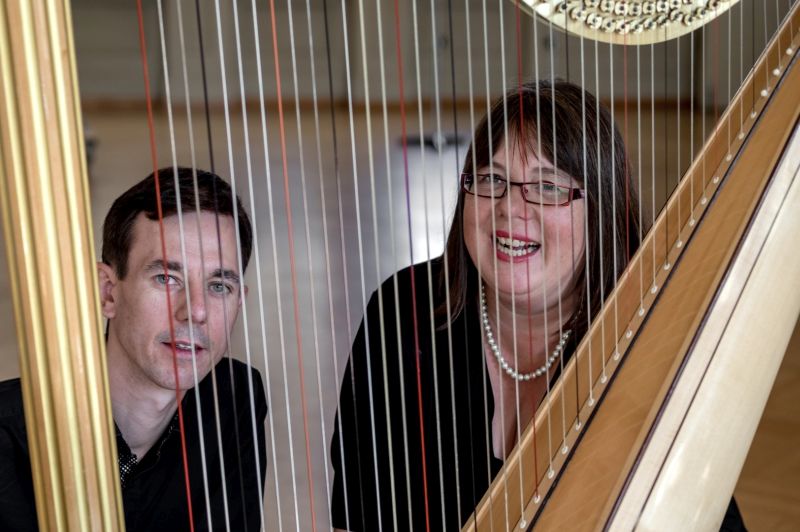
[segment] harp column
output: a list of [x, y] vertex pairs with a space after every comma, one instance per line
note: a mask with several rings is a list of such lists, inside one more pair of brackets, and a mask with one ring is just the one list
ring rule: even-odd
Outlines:
[[27, 0], [0, 3], [0, 203], [16, 320], [24, 405], [39, 525], [42, 530], [122, 530], [124, 526], [117, 467], [117, 455], [108, 389], [102, 323], [100, 318], [87, 178], [69, 1]]

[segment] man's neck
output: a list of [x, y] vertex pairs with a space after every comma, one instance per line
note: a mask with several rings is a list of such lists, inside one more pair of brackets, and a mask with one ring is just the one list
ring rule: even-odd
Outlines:
[[157, 398], [150, 394], [136, 399], [135, 395], [117, 392], [113, 388], [111, 393], [113, 416], [116, 424], [129, 447], [140, 461], [151, 447], [152, 448], [166, 429], [173, 418], [177, 407], [177, 399], [174, 392], [170, 392], [171, 398]]
[[167, 427], [174, 416], [178, 402], [183, 398], [185, 391], [178, 392], [153, 386], [147, 386], [142, 383], [131, 381], [125, 368], [127, 360], [124, 356], [118, 356], [109, 344], [108, 357], [108, 364], [110, 391], [114, 421], [132, 452], [141, 460], [150, 448], [156, 443]]

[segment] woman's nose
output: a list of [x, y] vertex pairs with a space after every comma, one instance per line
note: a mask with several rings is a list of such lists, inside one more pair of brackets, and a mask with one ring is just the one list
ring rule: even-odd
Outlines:
[[509, 182], [507, 192], [505, 196], [499, 200], [500, 208], [504, 210], [510, 217], [514, 217], [526, 220], [534, 215], [534, 205], [526, 201], [523, 190], [523, 186], [517, 183]]

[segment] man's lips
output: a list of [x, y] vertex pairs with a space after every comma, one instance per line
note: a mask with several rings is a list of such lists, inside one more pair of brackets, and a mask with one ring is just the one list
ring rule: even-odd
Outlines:
[[183, 340], [176, 340], [174, 343], [170, 342], [162, 342], [162, 344], [172, 351], [173, 350], [179, 354], [190, 354], [193, 352], [198, 354], [204, 351], [204, 347], [199, 344], [193, 344], [189, 341]]

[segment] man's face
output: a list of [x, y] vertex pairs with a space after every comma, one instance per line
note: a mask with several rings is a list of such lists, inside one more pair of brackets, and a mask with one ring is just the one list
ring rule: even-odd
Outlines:
[[[134, 224], [126, 278], [119, 280], [114, 269], [102, 263], [98, 265], [100, 280], [102, 312], [109, 321], [108, 351], [109, 355], [109, 371], [127, 385], [138, 387], [140, 391], [176, 389], [174, 361], [177, 365], [178, 388], [188, 390], [205, 377], [227, 350], [227, 342], [241, 303], [243, 290], [237, 257], [237, 241], [232, 216], [219, 216], [219, 239], [215, 213], [204, 212], [198, 213], [190, 212], [183, 215], [183, 239], [176, 214], [163, 219], [163, 234], [166, 258], [162, 251], [159, 223], [140, 214]], [[185, 247], [185, 258], [181, 246], [182, 240]]]

